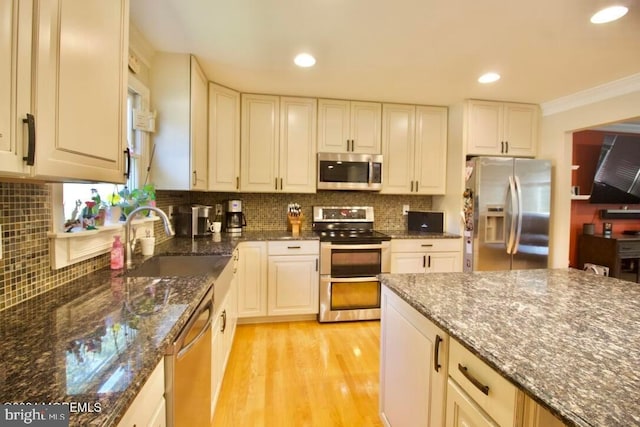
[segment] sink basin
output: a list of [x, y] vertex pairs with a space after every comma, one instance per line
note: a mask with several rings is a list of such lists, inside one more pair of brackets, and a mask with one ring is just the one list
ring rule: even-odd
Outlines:
[[166, 255], [164, 256], [156, 256], [146, 261], [138, 267], [127, 272], [124, 276], [131, 277], [151, 277], [176, 276], [183, 277], [204, 275], [214, 271], [216, 267], [216, 256], [190, 256], [178, 255], [174, 256]]

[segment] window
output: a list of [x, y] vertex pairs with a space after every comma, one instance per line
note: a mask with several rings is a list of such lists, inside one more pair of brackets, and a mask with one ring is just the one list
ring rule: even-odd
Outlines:
[[[130, 151], [131, 159], [131, 166], [130, 173], [126, 186], [130, 189], [141, 187], [149, 178], [145, 175], [149, 172], [143, 166], [148, 157], [149, 149], [149, 138], [148, 133], [134, 129], [134, 109], [149, 110], [149, 91], [147, 87], [133, 76], [129, 75], [129, 87], [127, 99], [127, 145]], [[64, 214], [64, 221], [77, 217], [85, 206], [85, 202], [92, 200], [92, 189], [96, 189], [102, 201], [106, 202], [112, 193], [117, 193], [123, 190], [125, 185], [108, 183], [94, 183], [90, 184], [64, 183], [62, 191], [63, 197], [62, 201]], [[55, 224], [55, 228], [62, 224]], [[77, 205], [80, 200], [80, 206]], [[76, 212], [74, 217], [74, 209]]]

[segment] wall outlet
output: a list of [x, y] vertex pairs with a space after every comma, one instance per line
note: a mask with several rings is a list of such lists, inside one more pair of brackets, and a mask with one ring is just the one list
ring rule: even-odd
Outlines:
[[402, 214], [406, 216], [407, 214], [408, 216], [408, 212], [410, 209], [410, 205], [406, 204], [404, 204], [402, 210]]

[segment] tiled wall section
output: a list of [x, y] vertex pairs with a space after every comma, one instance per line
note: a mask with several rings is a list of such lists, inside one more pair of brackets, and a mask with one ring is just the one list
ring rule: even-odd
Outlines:
[[55, 271], [51, 269], [47, 232], [51, 230], [51, 197], [48, 187], [42, 184], [10, 183], [0, 182], [0, 224], [2, 228], [2, 258], [0, 262], [0, 310], [4, 309], [94, 271], [109, 266], [109, 254], [104, 255]]
[[273, 230], [283, 230], [287, 228], [286, 213], [288, 203], [298, 203], [302, 208], [305, 218], [302, 225], [303, 230], [311, 229], [312, 206], [374, 206], [375, 228], [379, 230], [400, 230], [406, 228], [406, 216], [402, 216], [402, 204], [409, 204], [411, 210], [430, 210], [432, 205], [431, 196], [409, 196], [385, 195], [373, 192], [327, 191], [321, 191], [315, 194], [244, 193], [240, 194], [228, 193], [191, 193], [191, 203], [211, 205], [230, 199], [239, 199], [243, 201], [243, 208], [246, 218], [248, 231]]
[[[56, 271], [51, 268], [47, 233], [50, 229], [52, 199], [48, 187], [44, 184], [0, 182], [0, 224], [2, 228], [2, 258], [0, 262], [0, 311], [109, 265], [109, 253]], [[427, 210], [431, 208], [431, 197], [393, 196], [362, 192], [334, 192], [324, 191], [317, 194], [272, 194], [250, 193], [241, 194], [168, 191], [158, 191], [157, 206], [166, 211], [169, 207], [183, 204], [198, 203], [211, 205], [235, 198], [243, 200], [247, 222], [247, 230], [286, 230], [286, 210], [288, 203], [294, 202], [300, 204], [306, 217], [303, 223], [303, 229], [311, 229], [311, 208], [315, 205], [355, 205], [374, 206], [377, 229], [399, 230], [406, 227], [406, 217], [402, 216], [401, 204], [409, 204], [412, 210]], [[155, 225], [155, 233], [159, 243], [167, 239], [162, 224], [159, 220]]]

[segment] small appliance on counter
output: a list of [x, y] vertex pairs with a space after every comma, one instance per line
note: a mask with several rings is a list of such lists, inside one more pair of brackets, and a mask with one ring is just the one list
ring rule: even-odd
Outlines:
[[228, 200], [226, 208], [226, 212], [225, 231], [229, 233], [242, 233], [242, 227], [246, 225], [246, 219], [242, 210], [242, 200]]
[[410, 211], [408, 213], [408, 221], [407, 225], [408, 231], [412, 231], [436, 233], [442, 233], [444, 229], [444, 212], [432, 212]]
[[176, 235], [186, 237], [200, 237], [210, 235], [211, 221], [211, 216], [213, 212], [213, 207], [204, 205], [184, 205], [182, 206], [178, 206], [177, 211], [173, 213]]

